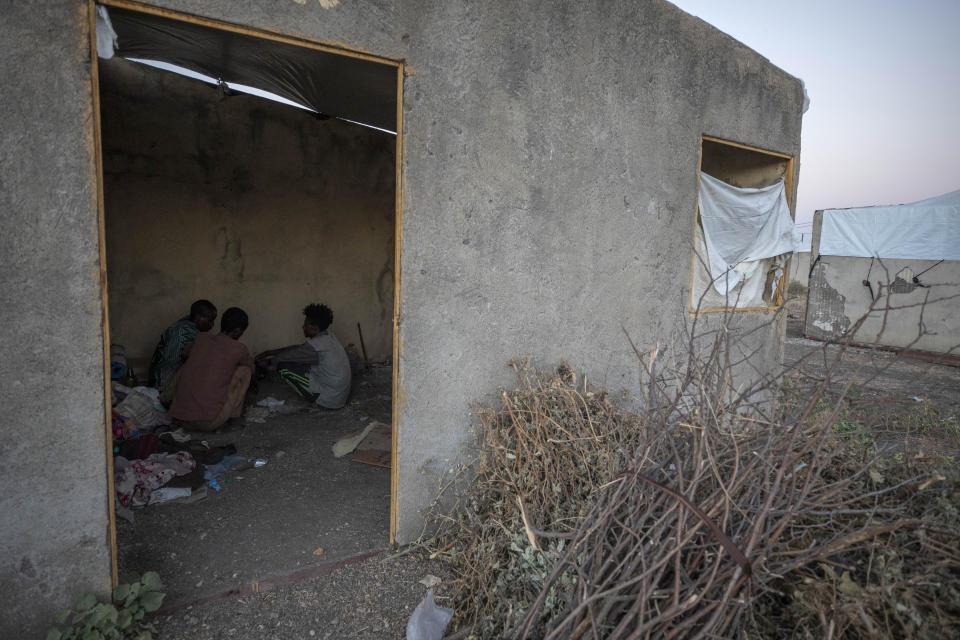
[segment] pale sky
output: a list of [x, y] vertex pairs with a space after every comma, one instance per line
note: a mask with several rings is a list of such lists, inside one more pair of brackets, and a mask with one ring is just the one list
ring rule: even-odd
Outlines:
[[797, 223], [809, 222], [817, 209], [912, 202], [960, 189], [960, 0], [793, 0], [672, 0], [680, 9], [697, 16], [754, 49], [777, 66], [804, 81], [812, 104], [803, 118], [801, 162], [797, 210]]

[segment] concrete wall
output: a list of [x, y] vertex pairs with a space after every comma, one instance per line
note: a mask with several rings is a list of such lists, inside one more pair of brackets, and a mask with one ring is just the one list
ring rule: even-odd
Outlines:
[[71, 0], [38, 3], [4, 3], [0, 32], [5, 54], [0, 57], [0, 73], [5, 88], [0, 97], [0, 213], [4, 225], [0, 240], [0, 327], [0, 488], [0, 595], [3, 603], [0, 638], [41, 638], [56, 612], [84, 591], [106, 592], [110, 586], [102, 318], [89, 39], [85, 5]]
[[[420, 509], [429, 502], [469, 431], [468, 404], [513, 381], [506, 360], [526, 353], [545, 366], [565, 357], [597, 383], [615, 389], [635, 385], [637, 366], [621, 326], [641, 345], [672, 342], [687, 298], [700, 136], [705, 134], [799, 155], [801, 90], [798, 82], [730, 38], [664, 2], [605, 3], [535, 2], [481, 7], [471, 3], [404, 4], [398, 17], [404, 56], [414, 71], [405, 84], [404, 242], [401, 329], [403, 403], [399, 428], [399, 539], [409, 540], [420, 532]], [[772, 367], [779, 340], [774, 326], [753, 336], [771, 348], [762, 363]], [[747, 325], [770, 319], [766, 315], [737, 320]]]
[[[565, 358], [597, 383], [615, 390], [635, 385], [637, 364], [622, 333], [625, 328], [639, 345], [673, 346], [688, 298], [699, 145], [703, 134], [799, 156], [802, 92], [799, 82], [734, 40], [663, 1], [585, 2], [545, 0], [522, 3], [404, 0], [279, 3], [274, 0], [156, 0], [155, 5], [234, 23], [346, 45], [407, 62], [409, 74], [404, 83], [403, 235], [398, 412], [398, 541], [407, 542], [420, 533], [423, 513], [470, 437], [470, 402], [494, 399], [497, 388], [513, 382], [506, 361], [523, 354], [546, 366]], [[14, 302], [7, 326], [22, 327], [16, 344], [4, 344], [5, 362], [32, 363], [38, 373], [78, 372], [78, 376], [51, 375], [10, 393], [16, 412], [5, 409], [5, 427], [26, 434], [38, 424], [62, 437], [64, 416], [77, 416], [71, 436], [84, 441], [80, 452], [67, 447], [53, 457], [38, 452], [58, 437], [31, 438], [20, 452], [32, 467], [20, 480], [24, 486], [74, 484], [45, 471], [51, 461], [71, 460], [86, 481], [80, 497], [93, 499], [76, 527], [68, 516], [79, 508], [74, 501], [44, 531], [67, 531], [42, 556], [53, 567], [60, 558], [55, 550], [78, 543], [84, 530], [103, 531], [103, 449], [98, 439], [100, 334], [89, 138], [91, 131], [88, 61], [82, 59], [83, 21], [76, 2], [64, 0], [18, 10], [2, 28], [20, 56], [3, 61], [13, 97], [4, 98], [3, 116], [24, 126], [4, 129], [4, 182], [15, 177], [7, 242], [25, 258], [2, 272]], [[761, 370], [775, 368], [784, 328], [768, 314], [743, 314], [734, 320], [735, 330], [766, 326], [750, 335], [747, 346], [760, 349], [754, 364]], [[82, 577], [107, 579], [102, 536], [92, 556], [73, 555]], [[20, 547], [5, 555], [19, 563], [26, 549], [43, 548], [16, 523], [2, 532]], [[62, 386], [54, 399], [34, 391], [52, 379]], [[39, 610], [43, 605], [17, 599], [15, 608]], [[36, 220], [49, 220], [54, 231], [37, 231]], [[26, 140], [32, 164], [20, 165]], [[6, 389], [22, 373], [5, 373]], [[9, 505], [30, 515], [30, 503]], [[58, 582], [74, 590], [83, 580]]]
[[800, 253], [795, 253], [792, 257], [789, 271], [788, 282], [792, 283], [796, 282], [801, 284], [807, 288], [810, 272], [811, 256], [811, 252], [802, 252]]
[[[960, 262], [950, 261], [936, 265], [936, 261], [856, 258], [841, 256], [820, 256], [810, 278], [804, 334], [813, 338], [829, 339], [845, 337], [854, 329], [854, 342], [942, 353], [955, 353], [960, 347]], [[814, 218], [812, 254], [814, 261], [819, 253], [822, 211], [817, 211]], [[930, 269], [918, 278], [925, 287], [911, 286], [913, 278], [907, 277], [905, 282], [896, 283], [897, 276], [906, 267], [915, 275]], [[876, 301], [872, 303], [870, 290], [863, 284], [864, 280], [870, 281]]]
[[213, 88], [201, 82], [116, 58], [100, 63], [101, 111], [103, 124], [107, 254], [111, 341], [125, 346], [128, 357], [149, 359], [162, 329], [185, 313], [193, 299], [208, 298], [222, 310], [238, 305], [249, 313], [251, 324], [243, 339], [253, 352], [302, 341], [302, 307], [311, 301], [324, 301], [335, 311], [334, 331], [343, 343], [360, 345], [356, 323], [360, 322], [369, 357], [383, 358], [391, 355], [394, 275], [395, 136], [331, 119], [321, 121], [303, 110], [240, 94], [221, 100]]

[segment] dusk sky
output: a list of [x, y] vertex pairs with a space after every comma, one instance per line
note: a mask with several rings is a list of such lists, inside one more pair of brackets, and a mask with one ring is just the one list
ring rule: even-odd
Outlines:
[[801, 162], [797, 212], [797, 223], [810, 222], [816, 209], [912, 202], [960, 189], [960, 0], [848, 0], [791, 2], [750, 0], [673, 0], [678, 7], [705, 20], [753, 49], [790, 74], [804, 80], [812, 104], [803, 119]]

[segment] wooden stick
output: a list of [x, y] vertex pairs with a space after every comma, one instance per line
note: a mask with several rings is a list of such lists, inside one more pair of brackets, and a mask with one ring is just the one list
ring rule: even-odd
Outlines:
[[357, 322], [358, 333], [364, 360], [365, 364], [369, 363], [368, 362], [368, 357], [363, 337], [362, 332], [361, 326], [359, 322]]

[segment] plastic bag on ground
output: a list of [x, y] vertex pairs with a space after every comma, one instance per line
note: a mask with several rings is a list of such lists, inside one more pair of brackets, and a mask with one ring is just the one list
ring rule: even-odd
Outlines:
[[453, 609], [437, 606], [434, 601], [433, 589], [429, 589], [424, 599], [417, 606], [407, 624], [406, 640], [442, 640], [447, 626], [453, 615]]

